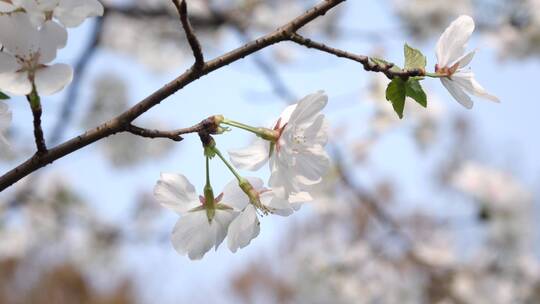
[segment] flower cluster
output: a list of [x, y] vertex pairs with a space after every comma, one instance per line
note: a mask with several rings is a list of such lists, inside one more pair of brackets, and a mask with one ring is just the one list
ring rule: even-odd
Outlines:
[[103, 6], [96, 0], [48, 0], [44, 1], [30, 0], [3, 0], [0, 4], [0, 43], [2, 47], [0, 54], [0, 90], [14, 95], [28, 95], [34, 91], [40, 95], [48, 95], [56, 93], [67, 85], [71, 81], [73, 72], [71, 66], [64, 64], [49, 64], [55, 59], [58, 49], [65, 47], [67, 40], [67, 32], [66, 27], [74, 27], [80, 25], [87, 17], [103, 15]]
[[500, 102], [497, 97], [488, 93], [476, 80], [473, 72], [466, 68], [473, 59], [475, 51], [465, 53], [466, 47], [475, 27], [474, 21], [470, 16], [461, 15], [448, 26], [439, 39], [436, 46], [437, 63], [434, 68], [434, 73], [426, 72], [427, 59], [421, 51], [412, 47], [405, 42], [404, 46], [405, 68], [401, 68], [394, 63], [374, 57], [369, 58], [371, 64], [388, 69], [385, 75], [391, 79], [385, 91], [385, 97], [392, 105], [399, 118], [403, 118], [407, 96], [423, 107], [427, 107], [428, 102], [426, 93], [421, 84], [425, 77], [438, 78], [451, 95], [463, 106], [468, 109], [473, 108], [473, 101], [469, 95], [472, 95], [493, 101]]
[[[327, 125], [324, 115], [320, 113], [327, 103], [327, 96], [321, 91], [301, 99], [297, 104], [287, 107], [272, 128], [256, 128], [223, 118], [217, 123], [237, 127], [254, 133], [259, 137], [249, 148], [229, 152], [233, 164], [242, 169], [257, 170], [268, 162], [271, 172], [267, 188], [261, 179], [253, 177], [245, 178], [239, 175], [234, 168], [221, 154], [213, 141], [205, 146], [205, 154], [207, 158], [207, 182], [202, 196], [198, 196], [193, 185], [183, 175], [163, 173], [154, 190], [155, 197], [163, 206], [173, 210], [181, 216], [172, 233], [172, 244], [179, 253], [186, 254], [192, 259], [199, 259], [213, 247], [217, 248], [227, 236], [229, 249], [233, 252], [248, 245], [260, 232], [259, 214], [291, 215], [303, 203], [312, 200], [311, 193], [320, 182], [329, 167], [329, 158], [324, 149], [327, 139]], [[230, 182], [218, 196], [214, 196], [209, 180], [208, 159], [216, 155], [221, 158], [237, 179]]]

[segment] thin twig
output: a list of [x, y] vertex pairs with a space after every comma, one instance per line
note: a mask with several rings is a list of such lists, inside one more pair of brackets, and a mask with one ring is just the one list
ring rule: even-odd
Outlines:
[[132, 124], [128, 124], [125, 128], [124, 131], [143, 137], [150, 138], [168, 138], [178, 142], [183, 140], [183, 137], [181, 135], [192, 133], [217, 134], [219, 129], [219, 125], [220, 121], [216, 121], [216, 116], [211, 116], [192, 126], [187, 128], [176, 129], [176, 130], [165, 131], [154, 129], [149, 129], [136, 126]]
[[37, 151], [37, 155], [41, 155], [46, 153], [47, 149], [41, 124], [41, 120], [42, 110], [41, 104], [39, 101], [35, 102], [32, 101], [32, 96], [31, 98], [29, 94], [27, 97], [32, 112], [33, 118], [34, 137]]
[[201, 69], [204, 65], [204, 58], [201, 45], [190, 23], [187, 10], [187, 5], [185, 0], [180, 1], [178, 0], [172, 0], [179, 13], [181, 23], [187, 38], [189, 44], [192, 50], [195, 60], [194, 67], [197, 69]]
[[153, 138], [167, 138], [178, 142], [183, 140], [183, 137], [179, 135], [182, 134], [181, 130], [163, 131], [155, 129], [149, 129], [138, 127], [133, 125], [129, 125], [126, 129], [127, 132], [143, 137], [155, 139]]
[[292, 33], [290, 36], [291, 41], [308, 48], [311, 48], [343, 58], [355, 61], [362, 64], [366, 71], [381, 72], [385, 74], [390, 79], [398, 77], [404, 79], [417, 76], [425, 76], [425, 70], [421, 69], [398, 69], [392, 64], [387, 64], [372, 60], [367, 56], [354, 54], [343, 50], [331, 47], [304, 37], [296, 33]]

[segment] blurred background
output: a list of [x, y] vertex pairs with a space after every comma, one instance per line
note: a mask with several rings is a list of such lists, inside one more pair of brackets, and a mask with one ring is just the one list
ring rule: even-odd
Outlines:
[[[404, 41], [426, 53], [432, 71], [435, 43], [446, 26], [461, 13], [473, 16], [478, 25], [468, 48], [479, 48], [472, 65], [480, 83], [503, 101], [500, 105], [477, 99], [473, 110], [465, 110], [432, 78], [423, 82], [429, 98], [427, 110], [407, 101], [404, 120], [399, 120], [384, 96], [387, 80], [380, 75], [363, 71], [361, 65], [287, 43], [281, 43], [217, 71], [193, 83], [138, 119], [137, 124], [150, 128], [173, 129], [191, 125], [215, 113], [252, 125], [265, 125], [274, 120], [286, 105], [322, 88], [330, 97], [325, 112], [332, 125], [328, 149], [334, 164], [314, 201], [290, 217], [263, 217], [260, 236], [234, 255], [224, 246], [195, 262], [177, 254], [168, 240], [177, 216], [156, 204], [151, 193], [161, 171], [185, 174], [201, 191], [204, 183], [204, 159], [198, 136], [187, 136], [183, 142], [144, 139], [128, 134], [115, 135], [64, 158], [30, 176], [0, 194], [0, 303], [446, 303], [540, 303], [539, 219], [540, 143], [538, 139], [540, 103], [534, 86], [540, 70], [540, 0], [414, 0], [348, 1], [301, 31], [306, 36], [355, 53], [378, 56], [401, 65]], [[69, 32], [68, 47], [60, 51], [58, 61], [71, 63], [76, 70], [74, 82], [61, 93], [43, 100], [44, 130], [50, 146], [75, 136], [125, 110], [188, 68], [193, 60], [173, 6], [166, 0], [102, 0], [106, 10], [103, 18], [87, 20], [82, 26]], [[189, 0], [187, 8], [208, 60], [280, 26], [318, 2], [309, 0]], [[12, 146], [0, 151], [0, 172], [5, 172], [33, 154], [31, 114], [24, 98], [8, 100], [14, 119], [8, 135]], [[252, 136], [237, 129], [215, 139], [222, 151], [247, 145]], [[218, 192], [233, 176], [216, 160], [212, 164], [214, 190]]]

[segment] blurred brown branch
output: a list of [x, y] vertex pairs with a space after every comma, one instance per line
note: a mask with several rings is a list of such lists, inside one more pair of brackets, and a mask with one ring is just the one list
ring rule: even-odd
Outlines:
[[195, 59], [194, 68], [197, 69], [201, 69], [204, 65], [204, 58], [201, 45], [193, 29], [189, 20], [187, 9], [187, 5], [185, 0], [183, 0], [180, 2], [177, 0], [172, 0], [179, 14], [181, 23], [187, 38], [189, 44], [191, 48]]

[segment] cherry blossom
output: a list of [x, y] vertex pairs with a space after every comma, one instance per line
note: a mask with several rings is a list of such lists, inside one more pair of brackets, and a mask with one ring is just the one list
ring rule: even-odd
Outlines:
[[47, 21], [54, 18], [66, 27], [78, 27], [86, 18], [98, 16], [102, 16], [104, 11], [103, 5], [98, 0], [44, 0], [18, 0], [11, 3], [0, 4], [0, 12], [4, 11], [7, 12], [14, 11], [20, 8], [24, 10], [29, 16], [32, 22], [36, 26], [40, 26]]
[[476, 80], [473, 72], [469, 69], [463, 69], [469, 64], [473, 58], [475, 51], [472, 51], [465, 54], [466, 45], [475, 27], [474, 21], [470, 16], [462, 15], [450, 24], [450, 25], [444, 32], [437, 43], [436, 54], [438, 62], [435, 67], [436, 74], [443, 76], [440, 81], [450, 93], [460, 104], [469, 109], [473, 107], [473, 102], [469, 95], [473, 95], [487, 99], [495, 102], [499, 102], [498, 98], [488, 93]]
[[9, 144], [7, 140], [4, 135], [4, 131], [8, 129], [12, 119], [12, 114], [6, 102], [0, 101], [0, 145], [7, 145]]
[[238, 212], [223, 204], [222, 201], [231, 201], [230, 197], [235, 198], [236, 193], [229, 193], [227, 190], [211, 201], [202, 196], [198, 197], [194, 187], [185, 176], [178, 174], [162, 173], [160, 179], [157, 183], [154, 189], [154, 196], [161, 205], [174, 211], [181, 216], [174, 228], [172, 235], [172, 243], [177, 252], [183, 255], [187, 254], [190, 259], [201, 259], [213, 246], [216, 250], [225, 238], [229, 225]]
[[221, 201], [226, 205], [232, 207], [240, 213], [232, 222], [228, 230], [228, 246], [231, 251], [235, 252], [240, 248], [246, 247], [260, 232], [260, 224], [257, 213], [257, 208], [270, 211], [271, 213], [283, 216], [287, 216], [293, 213], [293, 207], [287, 199], [283, 199], [281, 195], [276, 195], [276, 192], [271, 189], [264, 188], [262, 179], [252, 177], [247, 179], [249, 181], [250, 189], [255, 201], [250, 203], [250, 199], [238, 185], [237, 181], [232, 181], [225, 187], [224, 192], [228, 195]]
[[17, 31], [7, 30], [0, 30], [0, 43], [4, 46], [4, 51], [0, 53], [0, 89], [14, 95], [27, 95], [31, 93], [34, 86], [39, 95], [50, 95], [57, 92], [66, 86], [72, 79], [73, 70], [68, 64], [58, 64], [48, 65], [56, 56], [57, 50], [65, 46], [67, 38], [67, 32], [55, 22], [46, 21], [40, 29], [36, 29], [31, 23], [27, 15], [22, 13], [0, 16], [0, 29], [17, 29]]
[[309, 199], [308, 191], [313, 185], [318, 184], [329, 167], [329, 158], [324, 148], [327, 142], [327, 125], [324, 115], [319, 112], [327, 105], [327, 95], [320, 91], [305, 97], [296, 104], [286, 108], [280, 116], [273, 129], [275, 136], [274, 141], [268, 141], [258, 138], [247, 148], [229, 151], [230, 157], [234, 165], [241, 169], [256, 170], [263, 166], [268, 160], [270, 164], [271, 175], [269, 181], [269, 186], [275, 190], [282, 189], [281, 193], [288, 195], [300, 195], [301, 200]]

